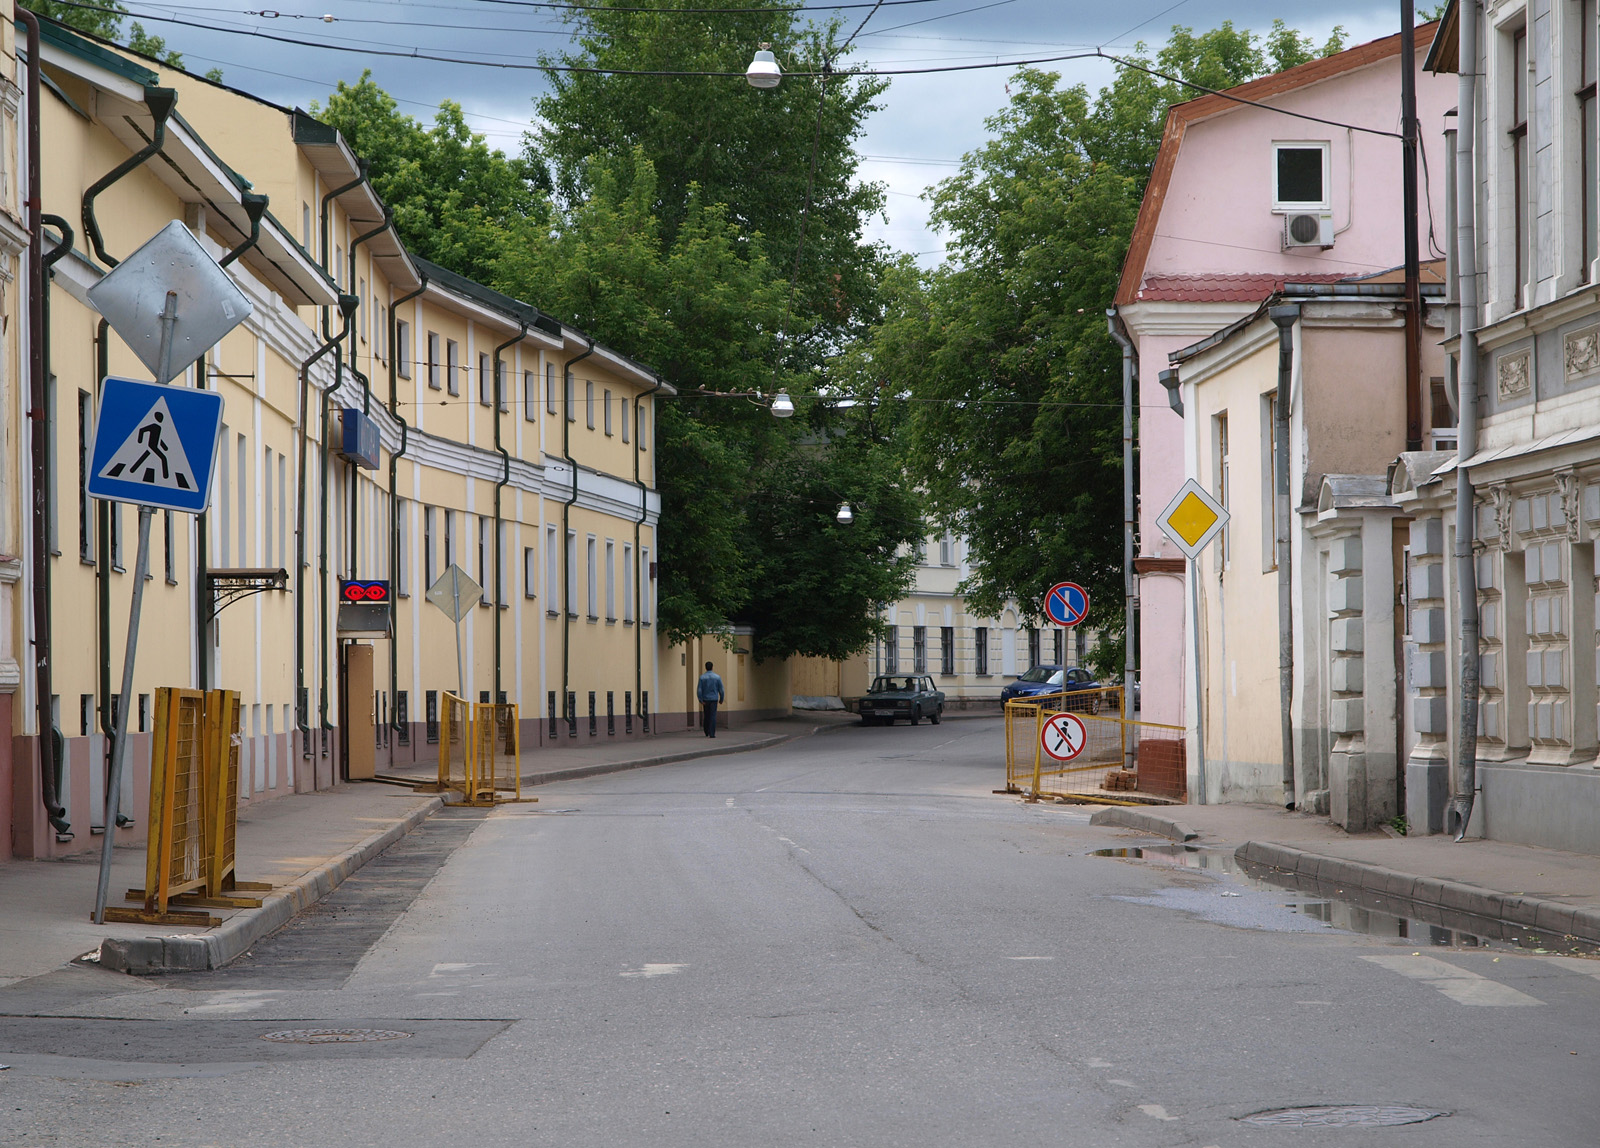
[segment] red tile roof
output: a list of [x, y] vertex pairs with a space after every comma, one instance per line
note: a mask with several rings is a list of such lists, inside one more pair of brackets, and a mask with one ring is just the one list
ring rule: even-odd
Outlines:
[[1147, 276], [1134, 297], [1139, 301], [1229, 302], [1257, 303], [1283, 288], [1285, 282], [1330, 283], [1349, 278], [1346, 273], [1283, 274], [1279, 273], [1236, 273], [1199, 275], [1183, 274]]

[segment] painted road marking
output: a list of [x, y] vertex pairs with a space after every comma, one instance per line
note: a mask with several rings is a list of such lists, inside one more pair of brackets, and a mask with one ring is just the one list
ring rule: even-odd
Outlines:
[[678, 974], [690, 966], [686, 963], [645, 963], [636, 970], [626, 970], [621, 972], [619, 976], [634, 978], [651, 978]]
[[1568, 971], [1600, 979], [1600, 961], [1582, 958], [1557, 956], [1545, 956], [1540, 959], [1548, 963], [1555, 965]]
[[1412, 956], [1366, 955], [1363, 959], [1429, 985], [1460, 1004], [1495, 1007], [1520, 1007], [1543, 1005], [1542, 1001], [1515, 989], [1432, 957]]

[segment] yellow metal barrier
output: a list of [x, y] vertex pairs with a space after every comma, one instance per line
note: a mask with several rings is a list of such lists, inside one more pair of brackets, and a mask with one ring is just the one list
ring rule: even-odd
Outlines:
[[522, 797], [520, 790], [520, 733], [519, 706], [506, 703], [470, 703], [447, 692], [440, 703], [439, 788], [460, 791], [464, 805], [481, 805], [538, 800]]
[[[1044, 798], [1128, 805], [1163, 799], [1183, 799], [1185, 789], [1184, 728], [1130, 720], [1123, 717], [1123, 691], [1119, 686], [1095, 690], [1040, 696], [1008, 702], [1005, 707], [1006, 790], [1037, 799]], [[1042, 737], [1052, 714], [1073, 712], [1086, 733], [1081, 751], [1069, 760], [1060, 761], [1045, 752]]]

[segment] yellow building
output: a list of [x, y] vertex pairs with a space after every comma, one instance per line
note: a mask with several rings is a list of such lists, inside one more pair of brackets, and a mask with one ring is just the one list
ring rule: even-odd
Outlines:
[[[172, 219], [182, 220], [252, 301], [253, 314], [172, 383], [218, 391], [226, 404], [215, 489], [207, 515], [157, 514], [130, 720], [130, 766], [120, 804], [133, 820], [118, 836], [138, 841], [145, 822], [152, 690], [169, 685], [238, 689], [243, 713], [242, 798], [311, 790], [435, 753], [439, 699], [447, 692], [519, 704], [523, 749], [642, 735], [661, 695], [654, 621], [657, 496], [653, 444], [656, 397], [674, 392], [652, 372], [523, 303], [414, 258], [398, 240], [356, 157], [334, 130], [305, 115], [128, 54], [43, 20], [40, 126], [44, 211], [64, 217], [74, 231], [49, 284], [50, 469], [45, 509], [50, 610], [37, 628], [20, 594], [6, 613], [18, 641], [35, 643], [46, 673], [22, 674], [11, 716], [17, 749], [10, 764], [14, 853], [39, 857], [87, 849], [103, 815], [106, 770], [134, 561], [136, 512], [85, 496], [84, 471], [103, 376], [148, 377], [134, 355], [88, 302], [87, 290]], [[44, 695], [63, 746], [62, 820], [71, 830], [55, 832], [46, 820], [35, 701]], [[461, 620], [459, 669], [455, 625], [423, 595], [452, 563], [484, 587], [484, 599]], [[345, 579], [389, 580], [393, 618], [377, 633], [340, 606]], [[14, 182], [1, 190], [0, 267], [15, 265], [21, 243]], [[0, 527], [21, 573], [33, 555], [25, 539], [11, 544], [20, 500], [8, 492]], [[14, 340], [0, 369], [13, 378]], [[6, 414], [26, 426], [20, 400]]]

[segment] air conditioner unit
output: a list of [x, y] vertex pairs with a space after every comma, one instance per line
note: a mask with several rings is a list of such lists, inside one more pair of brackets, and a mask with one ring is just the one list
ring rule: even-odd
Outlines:
[[1330, 248], [1334, 245], [1334, 227], [1331, 213], [1303, 213], [1284, 215], [1283, 248], [1309, 247]]

